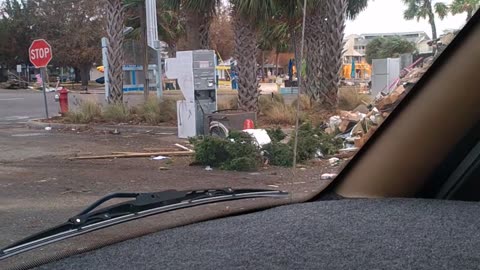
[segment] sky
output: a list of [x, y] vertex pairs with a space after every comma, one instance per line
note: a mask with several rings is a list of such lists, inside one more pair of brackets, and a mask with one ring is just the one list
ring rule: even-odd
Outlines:
[[[431, 28], [429, 24], [426, 20], [420, 20], [418, 23], [416, 19], [408, 21], [403, 18], [403, 13], [407, 6], [400, 0], [370, 0], [367, 8], [362, 12], [358, 16], [354, 21], [347, 21], [345, 33], [347, 35], [353, 34], [372, 33], [398, 32], [425, 31], [431, 38]], [[450, 15], [442, 21], [437, 17], [436, 18], [437, 33], [440, 34], [447, 29], [459, 29], [465, 24], [466, 14], [462, 14], [454, 16]], [[433, 0], [433, 3], [440, 2], [448, 4], [453, 1], [449, 0], [437, 1]]]

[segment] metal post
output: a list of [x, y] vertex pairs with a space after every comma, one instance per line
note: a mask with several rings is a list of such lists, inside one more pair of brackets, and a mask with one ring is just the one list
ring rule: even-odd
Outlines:
[[47, 101], [46, 90], [46, 83], [45, 85], [46, 77], [46, 69], [45, 67], [40, 69], [42, 81], [43, 89], [44, 100], [45, 108], [46, 118], [48, 119], [49, 117]]
[[105, 96], [105, 100], [108, 104], [109, 102], [109, 72], [108, 53], [108, 39], [105, 37], [104, 36], [101, 40], [102, 44], [102, 63], [104, 67], [104, 78]]
[[297, 159], [298, 142], [299, 124], [300, 106], [300, 102], [301, 92], [300, 92], [302, 85], [302, 72], [301, 74], [302, 67], [302, 63], [304, 54], [305, 36], [306, 15], [307, 0], [304, 0], [303, 9], [302, 33], [300, 57], [300, 63], [297, 63], [298, 90], [297, 95], [297, 101], [296, 112], [295, 119], [296, 117], [295, 130], [294, 150], [293, 165], [293, 169], [296, 169]]
[[157, 54], [157, 92], [157, 98], [160, 99], [162, 98], [163, 94], [163, 81], [162, 74], [163, 76], [162, 67], [162, 50], [161, 45], [159, 40], [156, 40], [155, 43], [155, 47]]
[[140, 15], [141, 33], [141, 41], [142, 45], [141, 45], [143, 52], [143, 62], [144, 84], [144, 97], [145, 101], [147, 101], [149, 97], [149, 74], [148, 51], [149, 47], [148, 44], [147, 33], [146, 10], [145, 3], [144, 3], [139, 6]]

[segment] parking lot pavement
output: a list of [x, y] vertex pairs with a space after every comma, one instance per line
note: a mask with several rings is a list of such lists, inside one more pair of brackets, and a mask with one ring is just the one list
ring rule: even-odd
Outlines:
[[[195, 189], [231, 187], [236, 188], [261, 188], [280, 189], [290, 191], [292, 195], [289, 200], [305, 197], [324, 188], [329, 182], [318, 179], [321, 173], [335, 170], [326, 166], [312, 167], [293, 175], [290, 169], [278, 168], [263, 169], [256, 173], [228, 172], [219, 170], [207, 171], [203, 167], [189, 166], [192, 160], [188, 157], [180, 157], [165, 161], [158, 161], [148, 158], [69, 161], [68, 157], [85, 154], [107, 154], [117, 151], [141, 151], [145, 148], [171, 147], [175, 143], [187, 143], [171, 135], [126, 134], [114, 135], [107, 133], [88, 131], [81, 132], [73, 131], [66, 132], [38, 130], [32, 130], [22, 127], [17, 123], [0, 127], [0, 211], [2, 215], [0, 222], [0, 248], [8, 245], [21, 238], [63, 222], [97, 199], [109, 193], [126, 191], [133, 192], [149, 192], [170, 189]], [[202, 207], [202, 211], [195, 209], [170, 213], [129, 226], [129, 233], [146, 226], [150, 232], [166, 228], [176, 222], [199, 220], [207, 214], [212, 216], [257, 206], [268, 200], [261, 199], [224, 203]], [[87, 240], [76, 242], [81, 247], [87, 249], [89, 245], [110, 239], [120, 239], [124, 233], [119, 229], [108, 229], [91, 236], [85, 236]], [[69, 245], [60, 244], [50, 248], [55, 252], [68, 249]], [[39, 252], [29, 256], [45, 257], [47, 254]]]

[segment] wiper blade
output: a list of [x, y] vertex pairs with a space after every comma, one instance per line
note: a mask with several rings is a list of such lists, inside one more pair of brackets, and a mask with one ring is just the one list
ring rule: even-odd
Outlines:
[[[277, 198], [284, 198], [288, 196], [287, 192], [273, 190], [259, 189], [236, 189], [226, 188], [224, 189], [211, 189], [187, 191], [168, 190], [160, 192], [150, 193], [116, 193], [103, 197], [64, 223], [39, 233], [32, 235], [5, 248], [0, 251], [0, 260], [4, 259], [17, 254], [49, 244], [93, 231], [130, 221], [157, 214], [200, 205], [218, 202], [243, 199], [264, 197]], [[96, 210], [99, 206], [113, 199], [132, 199], [125, 202], [116, 204]]]

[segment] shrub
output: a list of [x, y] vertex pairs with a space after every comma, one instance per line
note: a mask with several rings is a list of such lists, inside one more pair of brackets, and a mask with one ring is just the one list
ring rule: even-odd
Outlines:
[[339, 138], [335, 138], [335, 135], [331, 135], [324, 132], [320, 132], [316, 134], [318, 134], [320, 141], [320, 148], [321, 152], [325, 155], [333, 155], [337, 153], [339, 149], [343, 148], [343, 140]]
[[194, 157], [196, 162], [200, 163], [202, 165], [206, 165], [216, 167], [220, 166], [223, 162], [229, 158], [229, 154], [226, 147], [229, 141], [222, 138], [207, 136], [205, 137], [196, 139], [191, 141], [194, 145], [195, 153]]
[[101, 119], [101, 109], [100, 105], [93, 101], [80, 101], [77, 110], [68, 112], [65, 116], [64, 122], [65, 121], [69, 123], [82, 124], [86, 124]]
[[104, 120], [110, 122], [123, 123], [127, 122], [131, 120], [132, 116], [130, 111], [125, 104], [121, 103], [117, 103], [119, 104], [111, 104], [107, 105], [103, 111], [102, 115]]
[[230, 161], [223, 164], [221, 168], [225, 170], [236, 171], [255, 171], [258, 167], [258, 163], [257, 159], [249, 157], [240, 157], [230, 160]]
[[293, 150], [291, 146], [286, 144], [284, 144], [277, 142], [273, 142], [270, 144], [265, 145], [262, 149], [264, 153], [264, 155], [269, 161], [270, 165], [287, 167], [292, 166], [293, 162]]
[[[299, 127], [298, 135], [297, 156], [299, 161], [305, 161], [314, 158], [320, 150], [323, 155], [332, 155], [336, 153], [340, 149], [343, 147], [343, 142], [340, 138], [336, 138], [332, 135], [326, 134], [323, 130], [319, 128], [314, 128], [310, 123], [306, 123]], [[294, 137], [289, 143], [290, 146], [293, 147], [294, 141]]]
[[246, 171], [256, 170], [260, 164], [261, 161], [259, 149], [253, 144], [253, 140], [248, 134], [236, 132], [232, 132], [228, 138], [221, 138], [208, 136], [194, 139], [191, 140], [195, 147], [195, 161], [201, 164], [216, 167], [227, 170]]
[[274, 129], [267, 129], [267, 132], [273, 143], [274, 142], [279, 142], [285, 139], [287, 136], [280, 127], [278, 127]]

